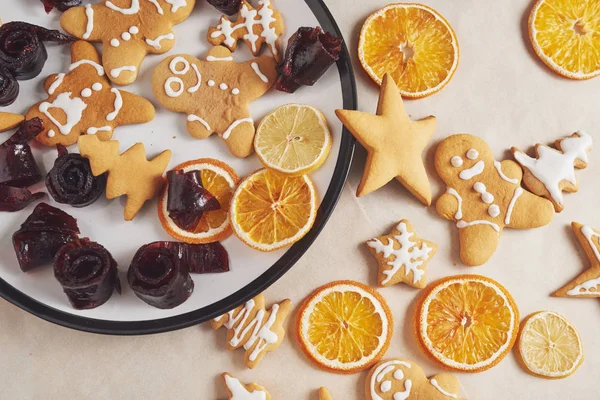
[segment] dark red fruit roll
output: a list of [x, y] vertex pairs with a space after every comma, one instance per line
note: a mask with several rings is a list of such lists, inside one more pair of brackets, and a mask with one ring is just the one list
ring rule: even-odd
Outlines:
[[68, 153], [67, 149], [61, 145], [57, 145], [58, 157], [55, 161], [53, 168], [49, 171], [46, 180], [46, 185], [52, 198], [59, 203], [67, 204], [77, 207], [84, 207], [93, 203], [101, 196], [105, 189], [106, 185], [106, 173], [95, 177], [92, 173], [89, 160], [76, 153]]
[[20, 89], [19, 84], [16, 79], [11, 72], [4, 66], [0, 65], [0, 107], [5, 107], [11, 105], [17, 99]]
[[28, 142], [34, 139], [43, 129], [41, 119], [34, 118], [22, 123], [14, 134], [0, 146], [0, 184], [15, 187], [27, 187], [36, 183], [42, 179], [41, 173], [33, 156]]
[[169, 309], [179, 306], [190, 297], [194, 289], [194, 283], [190, 275], [188, 265], [183, 259], [184, 248], [179, 243], [171, 242], [155, 242], [141, 247], [134, 256], [128, 271], [128, 283], [138, 298], [152, 306], [161, 309]]
[[25, 272], [42, 265], [50, 263], [60, 248], [66, 244], [77, 239], [80, 232], [76, 220], [66, 213], [43, 202], [36, 206], [31, 215], [27, 218], [18, 231], [14, 233], [12, 238], [13, 244], [20, 268]]
[[178, 243], [174, 242], [182, 248], [182, 261], [187, 264], [191, 273], [203, 274], [208, 273], [220, 273], [229, 271], [229, 258], [226, 249], [218, 242], [206, 244], [192, 244]]
[[217, 210], [221, 208], [219, 201], [207, 190], [202, 185], [200, 174], [198, 170], [185, 172], [181, 170], [171, 171], [167, 172], [168, 186], [167, 209], [171, 218], [177, 226], [187, 231], [194, 231], [198, 225], [204, 212]]
[[21, 210], [30, 204], [44, 197], [46, 193], [40, 192], [33, 194], [26, 188], [18, 188], [0, 184], [0, 211], [9, 212], [15, 212]]
[[46, 13], [50, 13], [53, 9], [53, 8], [57, 8], [59, 11], [63, 12], [70, 8], [81, 5], [83, 0], [39, 0], [43, 3]]
[[71, 304], [76, 309], [92, 309], [104, 304], [111, 296], [115, 288], [120, 295], [121, 289], [117, 271], [117, 263], [109, 252], [101, 245], [84, 238], [64, 245], [57, 253], [54, 260], [54, 275], [61, 285]]
[[207, 0], [207, 2], [217, 9], [220, 12], [230, 16], [237, 13], [240, 9], [242, 0]]
[[327, 32], [324, 33], [320, 27], [313, 28], [309, 27], [301, 27], [289, 40], [285, 56], [281, 63], [278, 67], [278, 71], [280, 75], [275, 85], [276, 89], [283, 92], [294, 93], [300, 86], [312, 86], [339, 58], [342, 48], [342, 39], [335, 36]]

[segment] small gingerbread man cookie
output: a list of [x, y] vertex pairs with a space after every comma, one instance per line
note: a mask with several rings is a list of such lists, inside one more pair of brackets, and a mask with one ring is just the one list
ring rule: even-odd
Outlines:
[[436, 205], [439, 215], [449, 220], [456, 221], [459, 229], [460, 247], [460, 257], [465, 264], [471, 266], [481, 265], [488, 261], [497, 248], [501, 232], [504, 227], [519, 229], [529, 229], [543, 226], [549, 223], [554, 215], [554, 209], [551, 202], [526, 191], [521, 188], [522, 171], [518, 164], [510, 160], [495, 161], [491, 149], [483, 140], [475, 136], [466, 134], [460, 134], [447, 137], [438, 147], [435, 156], [435, 169], [448, 187], [446, 193], [439, 198]]
[[454, 375], [446, 373], [437, 374], [428, 380], [420, 366], [412, 361], [404, 359], [389, 359], [376, 364], [370, 371], [366, 381], [366, 400], [395, 400], [404, 399], [427, 400], [460, 400], [460, 383]]
[[223, 381], [225, 386], [230, 400], [271, 400], [271, 396], [265, 388], [255, 383], [252, 383], [245, 385], [238, 379], [227, 373], [222, 374]]
[[60, 23], [63, 29], [71, 35], [84, 40], [103, 43], [103, 64], [111, 81], [119, 85], [127, 85], [133, 83], [137, 78], [141, 63], [148, 53], [157, 54], [162, 54], [168, 51], [173, 47], [175, 38], [172, 27], [188, 18], [192, 11], [196, 0], [104, 0], [97, 4], [74, 7], [68, 10], [62, 15]]
[[219, 46], [211, 49], [203, 61], [189, 55], [176, 55], [167, 58], [156, 67], [152, 77], [153, 91], [158, 101], [169, 110], [187, 114], [187, 130], [194, 137], [203, 139], [217, 132], [223, 139], [234, 156], [243, 158], [252, 154], [255, 126], [248, 107], [249, 103], [263, 95], [272, 85], [276, 77], [275, 62], [272, 57], [264, 56], [242, 63], [234, 62], [231, 53], [227, 48]]

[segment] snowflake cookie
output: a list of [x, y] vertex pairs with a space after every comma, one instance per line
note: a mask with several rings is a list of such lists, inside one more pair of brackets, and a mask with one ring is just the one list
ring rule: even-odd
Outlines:
[[271, 396], [265, 388], [255, 383], [252, 383], [245, 385], [238, 379], [227, 373], [223, 373], [222, 378], [227, 391], [228, 397], [231, 400], [271, 400]]
[[587, 167], [588, 159], [587, 153], [592, 149], [592, 137], [581, 130], [569, 136], [555, 141], [556, 150], [540, 144], [535, 145], [536, 158], [531, 157], [515, 147], [511, 148], [516, 161], [524, 168], [523, 184], [532, 192], [537, 195], [549, 199], [554, 205], [556, 212], [561, 212], [564, 208], [563, 192], [575, 192], [579, 189], [575, 173], [575, 168], [580, 169]]
[[425, 269], [429, 261], [437, 251], [437, 245], [432, 242], [419, 238], [410, 222], [406, 220], [401, 220], [391, 233], [368, 241], [367, 246], [379, 263], [378, 284], [383, 288], [401, 282], [420, 289], [426, 287], [426, 273]]
[[522, 171], [518, 164], [511, 160], [495, 161], [491, 149], [483, 140], [475, 136], [466, 134], [457, 134], [444, 139], [437, 148], [435, 155], [435, 167], [438, 174], [447, 186], [447, 191], [437, 200], [436, 207], [439, 215], [449, 220], [456, 221], [456, 225], [459, 230], [460, 250], [460, 257], [465, 264], [471, 266], [481, 265], [488, 261], [497, 248], [503, 227], [519, 229], [529, 229], [543, 226], [549, 223], [554, 215], [554, 209], [551, 202], [526, 191], [521, 188]]
[[127, 85], [133, 83], [137, 78], [140, 66], [147, 53], [162, 54], [168, 51], [173, 47], [175, 38], [172, 28], [189, 17], [195, 4], [195, 0], [106, 0], [93, 5], [88, 5], [71, 8], [62, 15], [60, 22], [63, 29], [70, 34], [78, 38], [93, 42], [103, 42], [102, 61], [110, 80], [119, 85]]

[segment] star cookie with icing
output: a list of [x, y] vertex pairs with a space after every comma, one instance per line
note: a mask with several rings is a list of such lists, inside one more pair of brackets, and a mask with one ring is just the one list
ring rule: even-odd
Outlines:
[[552, 294], [555, 297], [562, 297], [593, 298], [600, 297], [600, 232], [587, 225], [583, 225], [576, 222], [572, 222], [571, 226], [576, 237], [590, 262], [590, 267], [576, 278]]
[[31, 107], [26, 114], [26, 119], [37, 117], [42, 118], [44, 129], [35, 139], [47, 146], [63, 145], [68, 146], [76, 143], [79, 137], [84, 134], [97, 135], [100, 140], [110, 140], [117, 126], [149, 122], [154, 118], [155, 109], [149, 101], [137, 95], [111, 87], [97, 52], [93, 45], [84, 41], [74, 42], [71, 48], [71, 64], [67, 73], [52, 74], [45, 80], [44, 88], [48, 95], [47, 99]]
[[239, 64], [233, 60], [231, 52], [225, 47], [219, 46], [211, 48], [204, 61], [189, 55], [174, 55], [162, 61], [154, 70], [152, 78], [153, 91], [158, 101], [169, 110], [187, 115], [187, 131], [195, 138], [204, 139], [215, 132], [222, 138], [233, 155], [242, 158], [252, 154], [255, 131], [254, 121], [250, 114], [249, 103], [257, 99], [267, 92], [274, 82], [277, 74], [275, 69], [276, 65], [272, 57], [262, 56]]
[[217, 26], [211, 26], [208, 31], [207, 39], [213, 46], [223, 45], [227, 47], [233, 52], [235, 52], [238, 40], [243, 39], [256, 57], [260, 52], [262, 45], [266, 43], [273, 56], [278, 63], [281, 59], [281, 55], [280, 37], [283, 33], [284, 29], [283, 19], [281, 15], [272, 5], [270, 0], [259, 0], [259, 6], [255, 10], [249, 2], [243, 0], [236, 22], [232, 22], [226, 16], [222, 16]]
[[247, 385], [243, 384], [240, 380], [227, 373], [223, 373], [222, 378], [228, 395], [228, 399], [233, 400], [271, 400], [271, 396], [265, 388], [255, 383], [251, 383]]
[[370, 251], [379, 263], [378, 285], [385, 287], [402, 282], [419, 289], [426, 287], [426, 268], [427, 264], [437, 251], [437, 245], [432, 242], [422, 239], [417, 236], [413, 226], [408, 220], [401, 220], [390, 234], [372, 239], [367, 242]]
[[365, 195], [382, 187], [394, 178], [404, 185], [407, 189], [425, 205], [431, 205], [431, 191], [429, 182], [422, 158], [422, 152], [429, 141], [435, 129], [436, 123], [435, 117], [431, 116], [421, 120], [412, 121], [405, 110], [401, 95], [392, 77], [387, 73], [382, 82], [378, 106], [376, 115], [352, 110], [336, 110], [337, 116], [367, 151], [368, 157], [362, 179], [357, 190], [357, 197]]
[[196, 0], [105, 0], [96, 4], [74, 7], [66, 11], [62, 16], [60, 22], [63, 29], [70, 34], [78, 38], [93, 42], [103, 42], [102, 60], [109, 79], [119, 85], [127, 85], [133, 83], [137, 78], [142, 61], [148, 53], [155, 54], [162, 54], [172, 49], [175, 38], [173, 31], [173, 25], [179, 24], [189, 17], [195, 4]]

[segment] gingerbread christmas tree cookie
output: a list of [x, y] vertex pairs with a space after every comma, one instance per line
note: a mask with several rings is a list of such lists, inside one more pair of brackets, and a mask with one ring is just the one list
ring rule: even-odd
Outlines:
[[265, 388], [255, 383], [252, 383], [245, 385], [238, 379], [227, 373], [222, 374], [223, 381], [227, 391], [229, 400], [271, 400], [271, 396]]
[[439, 215], [449, 220], [455, 221], [459, 230], [460, 248], [460, 257], [465, 264], [471, 266], [481, 265], [488, 261], [497, 248], [502, 230], [506, 227], [518, 229], [528, 229], [544, 226], [552, 220], [554, 212], [551, 202], [526, 191], [521, 188], [522, 171], [518, 164], [510, 160], [499, 162], [494, 160], [492, 151], [484, 141], [476, 136], [465, 134], [451, 135], [441, 142], [435, 153], [435, 167], [438, 174], [447, 186], [447, 191], [437, 200], [436, 207]]
[[527, 188], [535, 194], [549, 199], [553, 204], [557, 212], [561, 212], [564, 208], [564, 201], [562, 192], [575, 192], [579, 189], [574, 169], [582, 169], [587, 167], [588, 157], [587, 153], [592, 149], [592, 137], [581, 130], [569, 136], [555, 141], [556, 150], [538, 143], [535, 147], [536, 158], [531, 157], [514, 146], [511, 150], [516, 160], [525, 170], [523, 182]]
[[422, 152], [432, 136], [436, 126], [435, 117], [431, 116], [417, 121], [412, 121], [407, 114], [398, 88], [389, 74], [385, 74], [382, 82], [378, 106], [377, 115], [351, 110], [336, 110], [337, 116], [367, 151], [368, 157], [363, 176], [357, 191], [357, 196], [365, 195], [382, 187], [394, 178], [404, 185], [407, 189], [425, 205], [431, 205], [431, 191], [429, 182], [422, 158]]
[[367, 245], [372, 254], [377, 258], [379, 264], [378, 285], [385, 287], [402, 282], [407, 284], [416, 288], [424, 288], [427, 284], [425, 273], [426, 266], [429, 261], [437, 251], [437, 244], [420, 238], [416, 234], [414, 228], [410, 222], [406, 220], [401, 220], [391, 233], [368, 241]]
[[104, 67], [100, 64], [100, 57], [92, 44], [84, 41], [77, 41], [71, 47], [71, 64], [67, 73], [53, 74], [46, 79], [44, 87], [48, 95], [47, 99], [31, 107], [26, 115], [27, 120], [38, 116], [43, 122], [44, 130], [35, 139], [47, 146], [63, 145], [68, 146], [75, 143], [82, 134], [95, 135], [101, 140], [110, 140], [117, 126], [148, 122], [154, 118], [155, 109], [149, 101], [137, 95], [111, 87], [106, 75]]
[[271, 0], [259, 0], [259, 6], [255, 9], [248, 1], [244, 0], [241, 5], [241, 7], [235, 22], [230, 21], [226, 16], [222, 16], [217, 26], [213, 26], [209, 28], [207, 38], [210, 43], [215, 46], [224, 45], [234, 52], [237, 46], [237, 41], [243, 39], [256, 57], [260, 52], [262, 45], [266, 43], [273, 56], [278, 63], [281, 60], [280, 37], [283, 33], [284, 27], [283, 19], [281, 15], [273, 6]]
[[65, 12], [61, 18], [61, 25], [63, 29], [72, 35], [81, 39], [94, 42], [103, 42], [102, 60], [109, 79], [118, 85], [127, 85], [133, 83], [137, 78], [142, 61], [148, 53], [161, 54], [170, 50], [174, 44], [175, 36], [172, 29], [174, 25], [182, 22], [189, 17], [195, 4], [196, 0], [105, 0], [96, 4], [74, 7]]
[[163, 60], [154, 71], [152, 79], [153, 91], [158, 101], [169, 110], [187, 114], [187, 130], [194, 137], [203, 139], [215, 133], [220, 135], [233, 155], [237, 157], [246, 157], [252, 154], [255, 128], [249, 109], [249, 103], [261, 97], [272, 85], [276, 77], [275, 62], [272, 57], [264, 56], [242, 63], [236, 63], [227, 48], [221, 46], [210, 49], [204, 61], [189, 55], [176, 55]]

